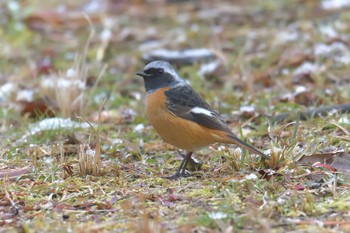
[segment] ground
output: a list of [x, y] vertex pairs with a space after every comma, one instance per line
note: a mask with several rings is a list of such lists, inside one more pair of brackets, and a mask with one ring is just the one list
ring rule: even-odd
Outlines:
[[[350, 2], [345, 0], [264, 0], [210, 1], [202, 0], [184, 1], [102, 0], [80, 1], [11, 1], [0, 2], [0, 116], [0, 232], [268, 232], [350, 232], [350, 198], [349, 180], [350, 166], [350, 123], [349, 119], [350, 87], [349, 69], [350, 59]], [[164, 177], [174, 174], [181, 161], [183, 152], [166, 144], [157, 135], [146, 119], [144, 105], [145, 92], [142, 79], [134, 75], [149, 61], [155, 59], [169, 60], [181, 75], [220, 113], [236, 135], [272, 157], [268, 162], [233, 145], [214, 145], [197, 152], [191, 166], [192, 176], [177, 180], [169, 180]]]

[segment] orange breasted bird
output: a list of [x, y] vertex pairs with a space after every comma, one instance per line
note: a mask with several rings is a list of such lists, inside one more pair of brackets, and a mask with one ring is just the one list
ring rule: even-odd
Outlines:
[[151, 124], [162, 139], [166, 142], [176, 147], [188, 151], [175, 175], [168, 177], [174, 179], [183, 176], [187, 176], [186, 167], [191, 157], [192, 153], [204, 147], [217, 143], [235, 144], [245, 148], [252, 153], [260, 155], [269, 160], [269, 157], [254, 147], [239, 139], [229, 128], [217, 111], [210, 107], [208, 103], [200, 97], [200, 95], [180, 76], [168, 62], [164, 61], [153, 61], [145, 66], [142, 71], [135, 73], [139, 76], [143, 77], [147, 94], [146, 101], [146, 114]]

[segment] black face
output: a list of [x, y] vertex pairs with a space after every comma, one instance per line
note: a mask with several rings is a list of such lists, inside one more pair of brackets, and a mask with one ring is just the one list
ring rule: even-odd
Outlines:
[[141, 72], [135, 73], [138, 75], [143, 77], [144, 78], [145, 86], [147, 92], [151, 92], [160, 88], [169, 86], [173, 81], [175, 81], [174, 77], [170, 74], [166, 72], [163, 68], [149, 68]]

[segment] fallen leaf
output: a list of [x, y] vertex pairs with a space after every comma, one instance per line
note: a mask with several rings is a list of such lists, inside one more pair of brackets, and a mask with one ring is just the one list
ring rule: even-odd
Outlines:
[[298, 184], [297, 185], [296, 184], [294, 188], [299, 191], [301, 191], [305, 189], [305, 186]]
[[58, 110], [56, 106], [52, 103], [53, 104], [49, 104], [49, 101], [47, 101], [42, 98], [31, 101], [27, 101], [23, 100], [21, 101], [17, 101], [17, 105], [18, 103], [20, 105], [21, 113], [24, 115], [29, 115], [29, 117], [33, 117], [33, 118], [44, 115], [51, 117], [55, 116], [55, 110]]
[[[34, 31], [44, 33], [49, 33], [55, 31], [64, 31], [68, 29], [75, 30], [80, 29], [78, 28], [86, 27], [89, 23], [86, 17], [86, 13], [82, 11], [75, 11], [63, 10], [59, 11], [54, 9], [41, 9], [36, 11], [35, 11], [29, 15], [24, 18], [23, 19], [24, 24], [29, 28]], [[94, 23], [100, 22], [100, 15], [96, 14], [91, 14], [90, 12], [89, 16], [89, 20]]]
[[310, 156], [304, 156], [297, 162], [300, 164], [317, 164], [313, 166], [319, 167], [323, 167], [331, 171], [337, 171], [345, 173], [350, 175], [350, 153], [345, 151], [336, 151], [332, 152], [319, 154], [314, 154]]
[[321, 167], [325, 168], [330, 171], [335, 172], [338, 170], [333, 167], [327, 164], [319, 163], [317, 163], [312, 166], [314, 167]]
[[7, 169], [2, 169], [4, 170], [0, 171], [0, 179], [3, 178], [7, 178], [11, 180], [15, 180], [18, 177], [26, 174], [29, 173], [29, 167], [25, 167], [21, 168]]

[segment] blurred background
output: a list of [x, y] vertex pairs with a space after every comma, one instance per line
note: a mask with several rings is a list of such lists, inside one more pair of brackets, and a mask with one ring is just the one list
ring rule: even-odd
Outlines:
[[[344, 84], [348, 84], [348, 66], [350, 62], [349, 37], [349, 0], [314, 0], [300, 1], [290, 0], [208, 1], [204, 0], [182, 1], [144, 1], [102, 0], [80, 1], [12, 1], [1, 1], [0, 27], [1, 43], [0, 102], [3, 107], [11, 109], [15, 107], [24, 114], [35, 115], [40, 112], [52, 115], [72, 116], [73, 112], [81, 112], [84, 98], [84, 112], [89, 115], [105, 95], [109, 98], [107, 108], [118, 108], [130, 100], [139, 99], [143, 96], [142, 81], [134, 77], [134, 72], [142, 68], [146, 62], [156, 59], [167, 60], [181, 68], [181, 74], [187, 78], [217, 106], [227, 112], [225, 105], [215, 102], [215, 98], [228, 102], [233, 108], [261, 101], [266, 107], [262, 113], [269, 114], [286, 111], [296, 106], [284, 105], [280, 109], [275, 106], [282, 102], [305, 106], [346, 102], [350, 97]], [[211, 93], [212, 88], [227, 91], [215, 95]], [[83, 90], [88, 96], [83, 98], [79, 97]]]

